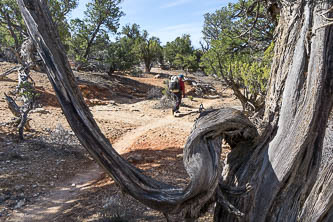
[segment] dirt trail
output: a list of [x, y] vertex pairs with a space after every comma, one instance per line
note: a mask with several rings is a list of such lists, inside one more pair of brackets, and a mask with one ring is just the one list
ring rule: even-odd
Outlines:
[[[28, 205], [18, 210], [14, 211], [10, 219], [6, 221], [11, 222], [51, 221], [57, 218], [57, 215], [67, 209], [72, 203], [76, 201], [76, 196], [86, 188], [86, 187], [95, 182], [102, 176], [103, 171], [95, 162], [70, 180], [65, 182], [61, 185], [56, 187], [55, 189], [32, 205]], [[121, 154], [126, 153], [127, 149], [141, 136], [147, 133], [147, 131], [161, 127], [171, 126], [171, 125], [181, 131], [188, 131], [193, 127], [193, 122], [179, 119], [181, 118], [176, 118], [170, 114], [165, 116], [164, 118], [156, 118], [152, 117], [148, 118], [143, 118], [138, 115], [133, 115], [133, 112], [129, 111], [125, 112], [113, 112], [111, 116], [107, 107], [100, 107], [94, 109], [94, 115], [106, 120], [111, 119], [120, 119], [131, 122], [141, 122], [142, 125], [131, 131], [126, 133], [113, 144], [113, 147]]]
[[112, 146], [121, 154], [125, 153], [130, 146], [141, 136], [143, 135], [149, 130], [155, 129], [160, 127], [173, 125], [181, 130], [190, 129], [193, 125], [194, 124], [190, 122], [180, 121], [176, 121], [175, 117], [171, 115], [170, 115], [166, 117], [166, 118], [154, 120], [150, 122], [150, 123], [137, 128], [136, 130], [128, 132], [119, 140]]
[[[7, 196], [0, 196], [0, 222], [2, 214], [5, 221], [15, 222], [56, 221], [91, 221], [95, 214], [99, 214], [107, 201], [102, 198], [115, 198], [122, 209], [128, 204], [127, 211], [120, 210], [126, 215], [134, 215], [134, 210], [144, 219], [139, 221], [151, 221], [150, 217], [157, 218], [154, 211], [134, 202], [121, 200], [116, 195], [119, 191], [109, 178], [105, 178], [103, 170], [95, 163], [86, 158], [82, 148], [74, 150], [70, 147], [42, 143], [37, 146], [33, 145], [25, 150], [18, 145], [12, 148], [10, 144], [0, 151], [0, 161], [9, 152], [10, 162], [2, 165], [2, 170], [6, 169], [10, 176], [7, 183], [3, 183], [8, 192]], [[131, 100], [115, 97], [111, 101], [98, 97], [92, 99], [90, 109], [101, 130], [112, 143], [113, 147], [126, 158], [142, 156], [142, 160], [134, 164], [150, 176], [165, 181], [186, 184], [186, 173], [183, 167], [181, 158], [182, 148], [198, 115], [197, 111], [201, 102], [205, 108], [227, 106], [239, 106], [230, 92], [223, 92], [223, 99], [184, 98], [185, 106], [181, 107], [181, 115], [177, 118], [172, 116], [170, 110], [156, 109], [159, 100], [147, 100], [141, 97]], [[31, 138], [38, 138], [45, 133], [47, 128], [53, 131], [59, 124], [69, 131], [70, 128], [60, 109], [52, 92], [52, 88], [45, 75], [40, 73], [34, 73], [34, 79], [41, 89], [44, 96], [41, 100], [44, 105], [45, 113], [31, 113], [32, 127], [37, 130], [31, 133]], [[16, 74], [12, 74], [8, 80], [2, 82], [0, 93], [7, 92], [16, 87]], [[136, 81], [144, 81], [146, 87], [150, 85], [163, 86], [164, 79], [156, 79], [149, 75], [144, 78], [136, 78]], [[12, 118], [6, 109], [0, 109], [0, 117], [7, 122]], [[11, 129], [2, 126], [0, 134], [7, 135]], [[101, 91], [87, 87], [96, 96], [100, 96]], [[10, 198], [5, 205], [1, 205], [1, 198]], [[23, 184], [22, 192], [19, 185], [18, 190], [12, 185], [6, 184]], [[115, 85], [115, 91], [124, 89], [113, 82], [109, 83]], [[131, 88], [143, 91], [137, 88], [136, 83], [126, 88]], [[0, 99], [1, 107], [5, 107], [5, 101]], [[5, 216], [2, 210], [3, 206], [7, 207]], [[114, 205], [106, 210], [114, 209]], [[17, 204], [23, 199], [23, 204]], [[48, 167], [47, 163], [54, 163]], [[45, 167], [48, 170], [40, 170]], [[97, 215], [97, 218], [104, 217]]]
[[12, 222], [27, 222], [48, 221], [52, 221], [56, 219], [57, 215], [65, 210], [69, 205], [75, 201], [75, 197], [87, 187], [93, 183], [100, 178], [103, 172], [101, 168], [97, 164], [93, 163], [69, 181], [57, 187], [46, 196], [40, 198], [37, 203], [30, 205], [25, 206], [25, 207], [15, 211], [14, 212], [10, 219], [5, 221]]

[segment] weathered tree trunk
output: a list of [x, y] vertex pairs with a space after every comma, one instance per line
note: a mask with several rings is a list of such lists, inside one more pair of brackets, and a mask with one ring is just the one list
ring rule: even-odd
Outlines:
[[[23, 42], [20, 52], [21, 56], [18, 56], [21, 65], [13, 68], [0, 75], [0, 79], [14, 71], [18, 71], [18, 83], [14, 94], [19, 94], [21, 99], [23, 102], [23, 106], [18, 106], [13, 98], [10, 97], [5, 94], [5, 98], [8, 105], [9, 110], [13, 113], [14, 116], [18, 118], [15, 125], [18, 129], [20, 139], [23, 140], [24, 138], [24, 128], [28, 130], [30, 129], [29, 121], [28, 116], [29, 113], [33, 108], [35, 102], [35, 98], [36, 94], [33, 81], [29, 74], [31, 68], [36, 66], [36, 65], [33, 53], [36, 51], [32, 40], [29, 38]], [[29, 79], [32, 81], [31, 83]]]
[[150, 73], [152, 67], [152, 63], [150, 59], [148, 58], [146, 58], [145, 61], [145, 73]]
[[112, 76], [112, 75], [116, 70], [112, 64], [111, 64], [108, 71], [108, 75]]
[[90, 55], [90, 50], [97, 35], [100, 30], [100, 28], [102, 24], [101, 21], [97, 26], [90, 38], [87, 44], [87, 48], [86, 49], [83, 57], [88, 61], [89, 53]]
[[[250, 182], [254, 189], [246, 198], [230, 197], [231, 201], [240, 211], [246, 214], [240, 221], [333, 221], [333, 187], [328, 185], [328, 177], [332, 178], [332, 174], [329, 169], [333, 167], [331, 163], [324, 164], [324, 169], [321, 174], [318, 172], [321, 160], [323, 143], [328, 116], [332, 108], [333, 94], [333, 60], [332, 56], [333, 46], [333, 26], [318, 28], [327, 22], [321, 14], [333, 6], [332, 1], [306, 1], [302, 0], [293, 3], [276, 1], [281, 8], [280, 20], [276, 31], [278, 34], [268, 93], [266, 101], [265, 119], [268, 123], [267, 128], [258, 143], [250, 154], [231, 152], [227, 160], [228, 164], [223, 173], [223, 181], [230, 185], [240, 185]], [[216, 207], [216, 221], [237, 221], [239, 220], [222, 208]], [[330, 18], [331, 12], [324, 15]]]
[[19, 79], [17, 87], [15, 91], [15, 93], [20, 95], [21, 100], [23, 101], [23, 105], [22, 106], [18, 106], [14, 100], [14, 99], [10, 97], [5, 94], [5, 98], [9, 109], [13, 114], [16, 117], [18, 117], [17, 125], [20, 139], [23, 140], [24, 136], [23, 132], [25, 127], [28, 130], [30, 130], [30, 126], [28, 122], [29, 121], [28, 116], [29, 113], [33, 108], [35, 102], [35, 98], [36, 94], [34, 86], [34, 82], [29, 82], [29, 78], [30, 79], [32, 80], [29, 74], [30, 67], [23, 64], [18, 70], [18, 79]]
[[191, 180], [187, 187], [183, 189], [155, 180], [142, 174], [140, 170], [132, 166], [117, 153], [98, 127], [85, 103], [76, 83], [64, 50], [60, 42], [47, 7], [47, 3], [43, 0], [17, 0], [32, 39], [47, 68], [49, 79], [53, 86], [64, 113], [70, 125], [80, 141], [93, 157], [109, 174], [118, 184], [121, 189], [143, 203], [166, 214], [176, 214], [180, 213], [187, 218], [198, 218], [203, 205], [211, 203], [221, 174], [220, 157], [222, 138], [226, 136], [229, 141], [251, 141], [257, 134], [255, 127], [241, 112], [233, 109], [224, 109], [202, 114], [201, 120], [197, 122], [185, 146], [184, 153], [184, 164]]
[[36, 50], [34, 46], [33, 41], [32, 42], [31, 38], [27, 38], [22, 44], [20, 52], [21, 56], [22, 59], [25, 64], [26, 65], [31, 64], [35, 62], [34, 56], [33, 54]]
[[322, 158], [316, 182], [311, 191], [302, 209], [301, 216], [302, 219], [306, 218], [306, 221], [333, 221], [332, 207], [333, 201], [333, 112], [331, 112], [330, 119], [328, 123], [328, 127], [326, 130]]
[[19, 136], [19, 137], [22, 141], [24, 138], [24, 128], [28, 130], [31, 128], [29, 124], [28, 114], [31, 110], [33, 107], [33, 101], [30, 101], [29, 103], [22, 105], [24, 106], [19, 107], [14, 100], [14, 99], [9, 96], [5, 94], [5, 99], [7, 103], [9, 109], [15, 117], [19, 118], [18, 119], [14, 120], [14, 125], [18, 128]]
[[[203, 114], [194, 127], [184, 149], [184, 164], [192, 182], [183, 190], [155, 180], [144, 175], [117, 154], [108, 141], [102, 134], [84, 102], [75, 82], [74, 77], [50, 17], [45, 0], [18, 0], [22, 14], [38, 51], [47, 67], [49, 77], [68, 121], [81, 142], [96, 160], [109, 173], [125, 192], [149, 206], [168, 214], [183, 212], [186, 217], [193, 218], [198, 216], [203, 205], [210, 203], [216, 194], [215, 221], [331, 221], [333, 216], [332, 189], [326, 180], [332, 177], [330, 170], [333, 164], [326, 162], [321, 164], [322, 149], [328, 115], [332, 107], [333, 99], [333, 63], [331, 54], [333, 50], [333, 28], [329, 26], [318, 29], [326, 20], [319, 13], [332, 7], [332, 2], [301, 0], [295, 3], [277, 2], [281, 8], [281, 15], [278, 30], [279, 35], [276, 45], [276, 55], [272, 69], [272, 75], [266, 103], [266, 113], [267, 127], [262, 136], [253, 143], [252, 138], [256, 136], [256, 131], [247, 119], [235, 110], [225, 109]], [[220, 173], [219, 159], [222, 137], [233, 147], [223, 169], [222, 179], [218, 185]], [[243, 197], [235, 196], [233, 192], [227, 193], [225, 184], [242, 187], [249, 183], [253, 186], [248, 196]], [[229, 199], [241, 212], [237, 211], [228, 201]], [[322, 207], [320, 211], [316, 211], [318, 206]], [[320, 165], [324, 166], [320, 172]]]

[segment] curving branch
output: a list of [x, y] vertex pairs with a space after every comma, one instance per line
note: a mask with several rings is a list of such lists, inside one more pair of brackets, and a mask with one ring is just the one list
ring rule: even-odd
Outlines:
[[257, 8], [256, 9], [255, 19], [250, 28], [249, 28], [239, 35], [237, 38], [241, 38], [243, 37], [250, 32], [250, 31], [254, 29], [258, 20], [259, 16], [260, 7], [260, 3], [259, 1], [255, 1], [247, 10], [247, 15], [250, 12], [252, 12], [254, 7], [255, 7], [255, 4]]
[[52, 20], [45, 1], [41, 0], [32, 1], [24, 0], [17, 0], [31, 37], [37, 49], [47, 68], [48, 76], [53, 86], [64, 113], [70, 125], [82, 144], [99, 164], [104, 168], [120, 187], [124, 191], [148, 206], [167, 214], [182, 213], [185, 217], [194, 218], [198, 216], [203, 205], [209, 202], [215, 193], [219, 182], [219, 178], [221, 174], [220, 157], [222, 139], [227, 136], [229, 141], [251, 141], [257, 134], [256, 128], [252, 124], [241, 112], [233, 109], [223, 109], [202, 113], [195, 125], [187, 141], [184, 151], [184, 162], [185, 168], [191, 180], [187, 187], [183, 189], [158, 181], [144, 175], [141, 171], [130, 164], [119, 155], [101, 132], [84, 101], [76, 83], [58, 34], [54, 32], [56, 28]]

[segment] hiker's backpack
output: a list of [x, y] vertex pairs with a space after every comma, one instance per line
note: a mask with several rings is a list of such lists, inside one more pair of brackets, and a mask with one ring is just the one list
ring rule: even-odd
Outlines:
[[180, 87], [179, 80], [178, 76], [172, 76], [170, 81], [169, 84], [169, 89], [170, 91], [175, 93], [180, 92]]

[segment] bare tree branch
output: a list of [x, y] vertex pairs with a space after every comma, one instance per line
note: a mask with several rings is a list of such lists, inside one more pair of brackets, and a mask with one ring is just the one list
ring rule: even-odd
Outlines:
[[1, 74], [0, 75], [0, 79], [1, 79], [6, 76], [16, 71], [18, 71], [18, 69], [22, 66], [16, 66], [12, 68]]

